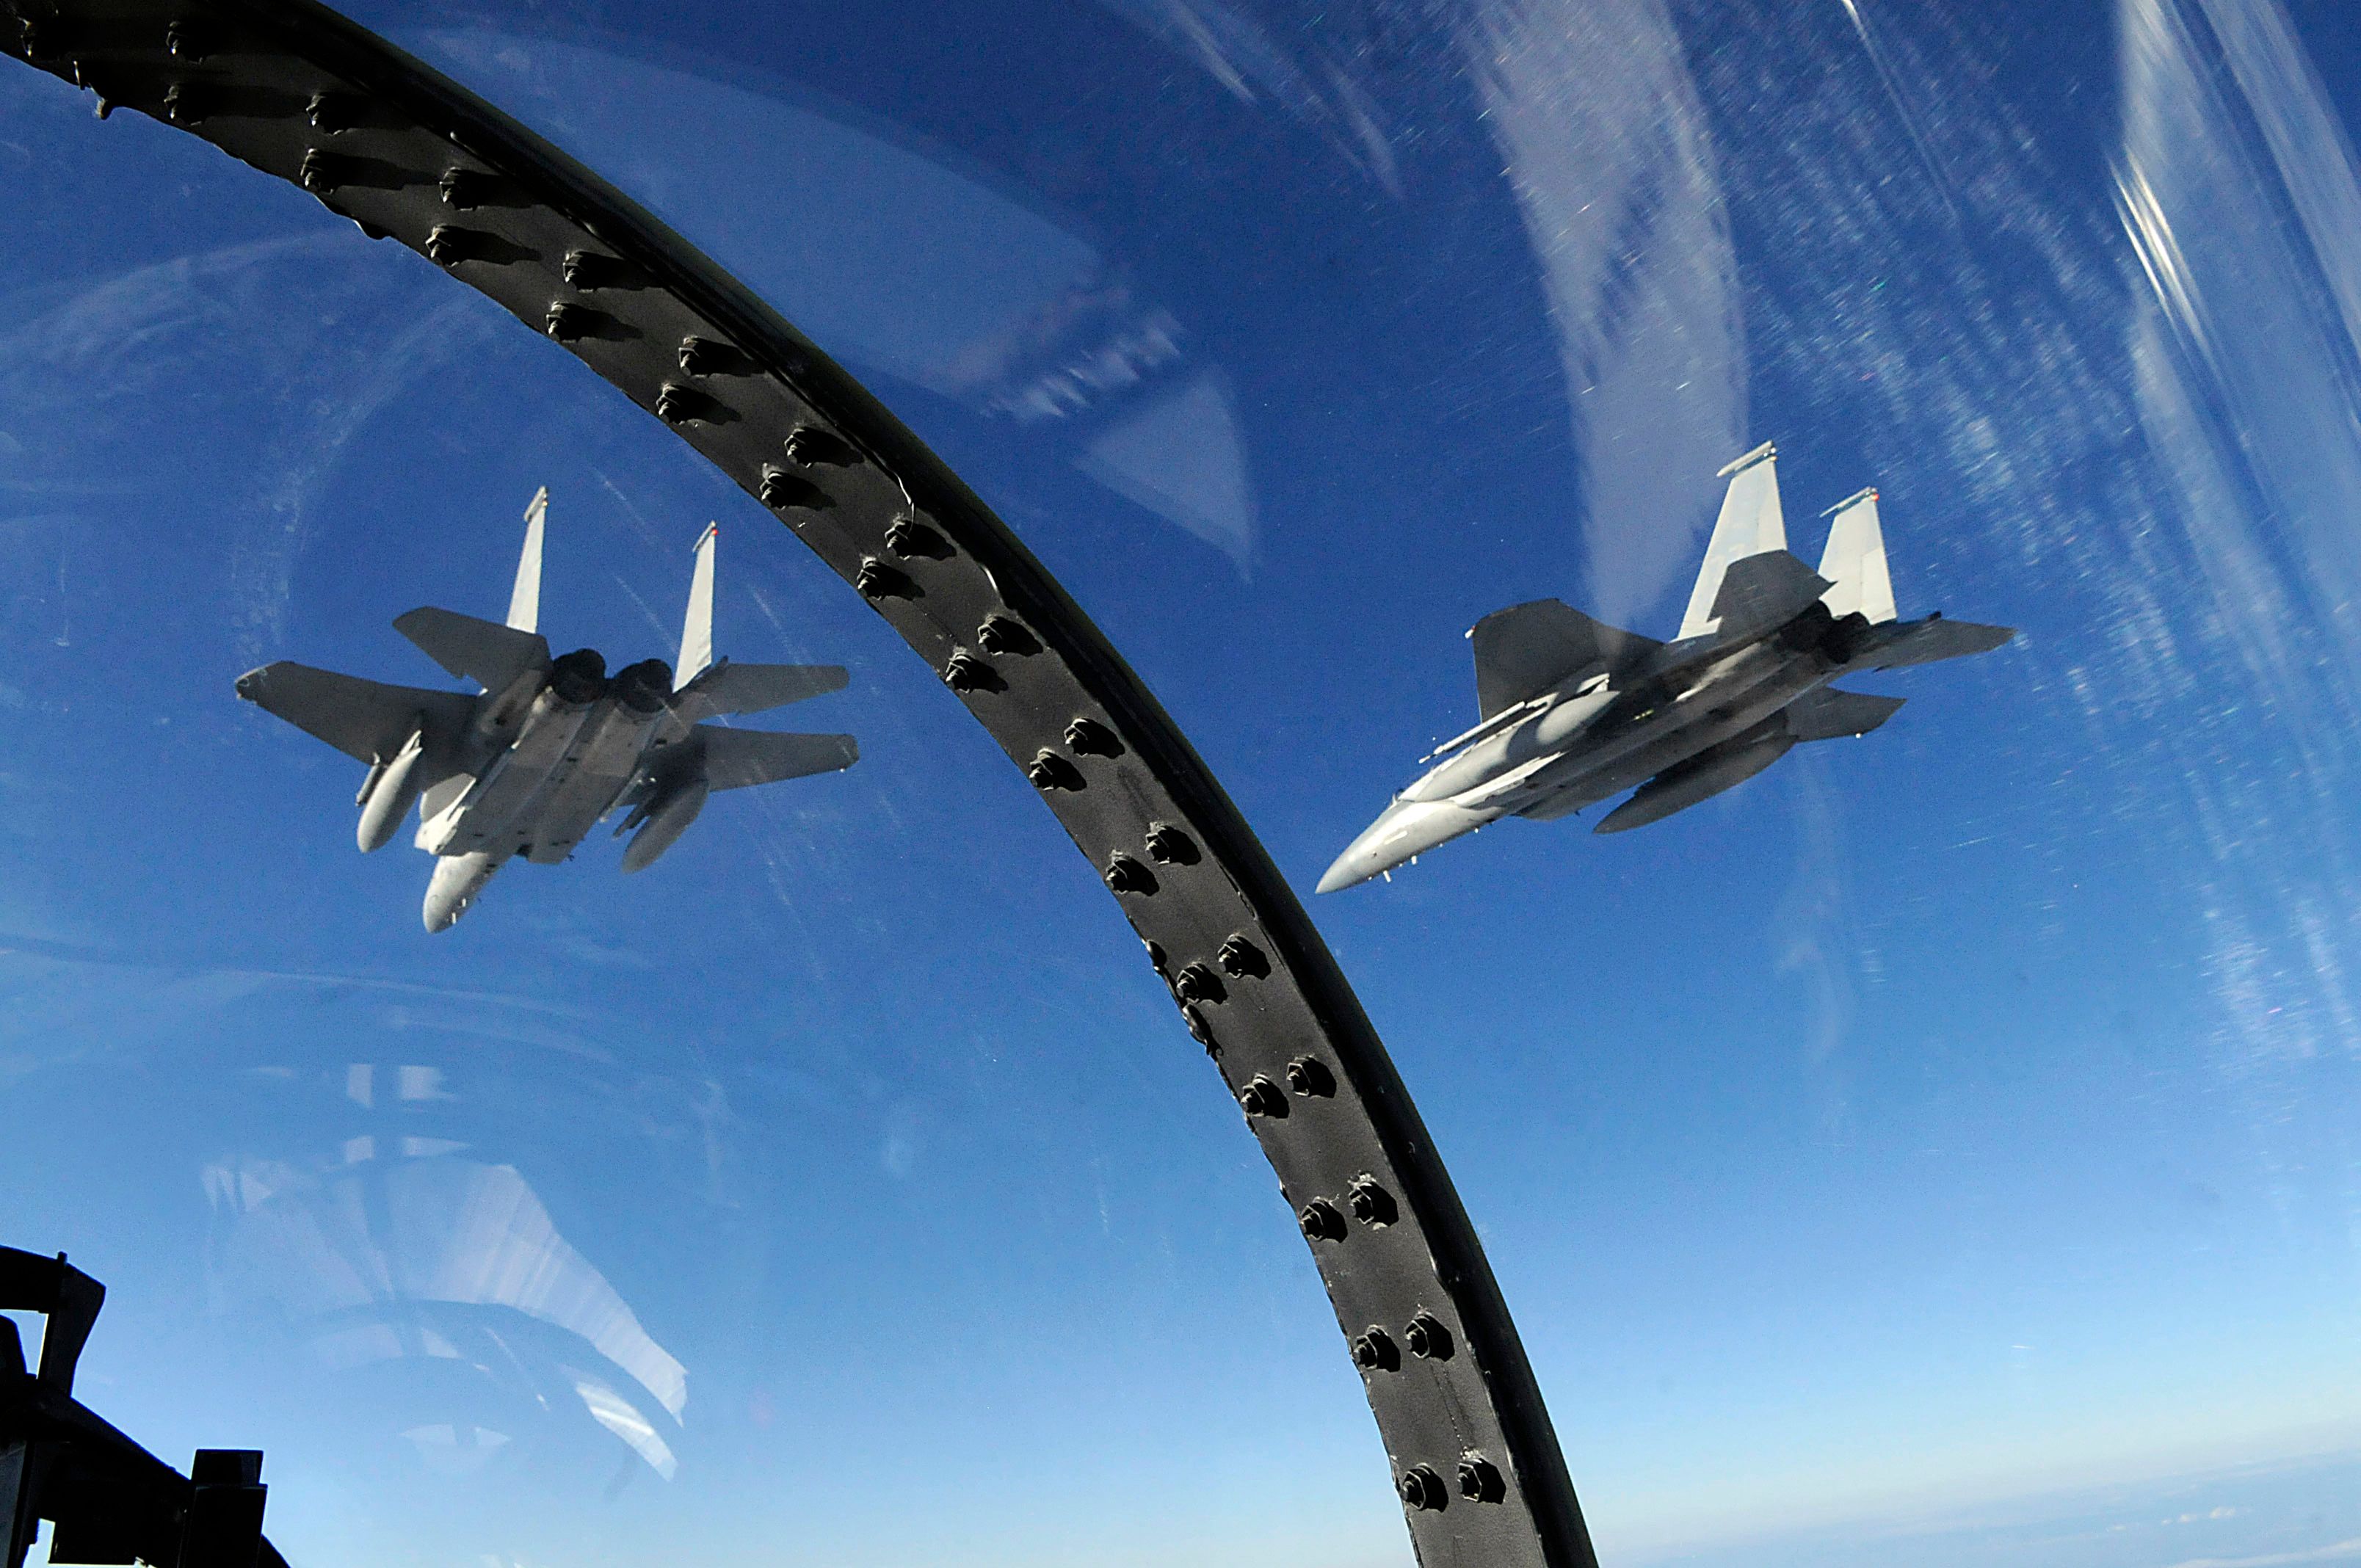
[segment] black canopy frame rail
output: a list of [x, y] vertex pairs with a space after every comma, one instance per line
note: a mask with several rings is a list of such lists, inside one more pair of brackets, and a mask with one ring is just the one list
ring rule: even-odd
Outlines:
[[1376, 1417], [1419, 1559], [1429, 1568], [1595, 1568], [1596, 1559], [1537, 1382], [1475, 1231], [1395, 1067], [1313, 924], [1230, 799], [1162, 707], [1064, 589], [974, 493], [861, 385], [729, 273], [577, 160], [440, 73], [313, 0], [0, 0], [0, 49], [96, 93], [101, 114], [129, 108], [198, 136], [259, 170], [300, 185], [369, 236], [406, 246], [566, 347], [752, 495], [857, 591], [920, 654], [1028, 778], [1110, 889], [1261, 1144], [1310, 1245]]

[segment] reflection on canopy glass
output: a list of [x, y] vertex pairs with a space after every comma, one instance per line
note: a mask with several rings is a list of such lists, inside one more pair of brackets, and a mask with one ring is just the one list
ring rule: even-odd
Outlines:
[[[354, 14], [579, 156], [727, 266], [875, 390], [1015, 527], [1148, 680], [1307, 898], [1424, 754], [1473, 755], [1500, 715], [1591, 676], [1512, 653], [1611, 631], [1669, 646], [1721, 617], [1698, 583], [1777, 536], [1822, 582], [1791, 606], [1897, 627], [1940, 609], [2018, 637], [1926, 672], [1844, 678], [1880, 707], [1751, 750], [1735, 709], [1706, 777], [1649, 771], [1555, 813], [1503, 794], [1484, 833], [1312, 905], [1451, 1162], [1537, 1367], [1605, 1562], [2180, 1565], [2361, 1561], [2356, 927], [2361, 466], [2361, 31], [2313, 0], [2107, 0], [1960, 15], [1865, 0], [1748, 11], [1672, 0], [879, 4], [826, 22], [648, 7], [361, 5]], [[769, 515], [565, 353], [425, 262], [168, 127], [14, 65], [0, 72], [0, 527], [8, 748], [0, 839], [0, 1244], [70, 1254], [111, 1291], [77, 1391], [172, 1462], [201, 1445], [263, 1448], [272, 1537], [292, 1561], [1029, 1563], [1404, 1562], [1400, 1506], [1292, 1216], [1091, 867], [934, 674]], [[858, 736], [859, 765], [711, 795], [632, 877], [609, 831], [684, 798], [653, 766], [563, 814], [501, 817], [515, 864], [446, 932], [421, 930], [420, 795], [356, 810], [369, 761], [482, 720], [503, 672], [403, 620], [426, 605], [645, 671], [647, 699], [726, 751], [763, 729]], [[339, 752], [245, 701], [235, 681], [285, 661], [434, 693]], [[692, 582], [706, 582], [716, 668], [843, 666], [790, 711], [675, 713], [700, 661]], [[1781, 490], [1717, 545], [1723, 466], [1771, 441]], [[548, 488], [537, 609], [521, 620], [522, 509]], [[1482, 636], [1497, 611], [1556, 599], [1546, 638]]]

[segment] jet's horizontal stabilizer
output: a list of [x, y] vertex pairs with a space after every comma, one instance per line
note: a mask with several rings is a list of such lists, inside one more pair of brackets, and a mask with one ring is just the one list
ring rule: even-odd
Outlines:
[[1894, 621], [1896, 613], [1878, 511], [1878, 493], [1867, 488], [1833, 509], [1834, 520], [1818, 570], [1832, 585], [1822, 599], [1832, 614], [1839, 618], [1858, 612], [1873, 624]]
[[1888, 626], [1883, 636], [1854, 656], [1852, 663], [1855, 668], [1897, 668], [1942, 661], [1992, 651], [2006, 644], [2016, 635], [2013, 628], [1945, 620], [1938, 616], [1915, 622]]
[[1793, 619], [1829, 589], [1830, 585], [1797, 557], [1782, 549], [1750, 555], [1729, 564], [1712, 605], [1712, 623], [1721, 637], [1733, 639], [1768, 631]]
[[[236, 681], [237, 695], [362, 762], [390, 762], [423, 727], [427, 763], [432, 764], [470, 721], [478, 698], [468, 694], [388, 685], [282, 661], [247, 673]], [[430, 769], [424, 782], [431, 784], [438, 777]]]
[[1553, 598], [1516, 605], [1484, 617], [1471, 630], [1480, 711], [1485, 718], [1549, 690], [1585, 672], [1612, 668], [1661, 645], [1653, 640], [1605, 624]]
[[546, 640], [538, 633], [437, 608], [424, 607], [405, 613], [393, 621], [394, 628], [454, 676], [475, 680], [488, 691], [500, 690], [527, 670], [548, 667], [552, 657]]
[[1786, 549], [1784, 518], [1775, 474], [1776, 446], [1767, 443], [1724, 467], [1719, 474], [1731, 479], [1678, 633], [1683, 640], [1713, 632], [1719, 629], [1717, 604], [1730, 566], [1743, 558]]
[[843, 666], [745, 663], [726, 663], [709, 668], [685, 690], [680, 708], [697, 717], [762, 712], [840, 690], [849, 683], [849, 673]]
[[693, 732], [701, 742], [704, 774], [714, 791], [751, 786], [850, 768], [859, 758], [858, 745], [853, 736], [762, 732], [701, 725]]
[[1790, 704], [1784, 712], [1789, 734], [1798, 742], [1861, 736], [1883, 725], [1907, 699], [1820, 687]]

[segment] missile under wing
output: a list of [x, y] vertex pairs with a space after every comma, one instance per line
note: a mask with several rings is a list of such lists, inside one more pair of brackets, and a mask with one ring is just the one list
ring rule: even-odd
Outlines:
[[1480, 721], [1421, 760], [1428, 767], [1331, 865], [1317, 887], [1326, 893], [1386, 873], [1442, 843], [1510, 815], [1546, 822], [1631, 791], [1594, 829], [1609, 834], [1653, 823], [1737, 785], [1769, 767], [1797, 744], [1864, 734], [1888, 721], [1905, 699], [1845, 690], [1830, 684], [1846, 674], [1931, 663], [1998, 649], [2015, 635], [2011, 629], [1942, 619], [1897, 620], [1875, 489], [1864, 489], [1829, 510], [1830, 532], [1817, 570], [1789, 552], [1773, 446], [1765, 444], [1721, 470], [1729, 485], [1676, 637], [1664, 642], [1604, 624], [1554, 598], [1517, 605], [1484, 617], [1471, 631]]
[[712, 619], [718, 529], [699, 536], [677, 664], [652, 658], [609, 674], [602, 656], [588, 648], [554, 657], [537, 625], [547, 490], [534, 497], [506, 620], [498, 623], [446, 609], [423, 607], [396, 619], [395, 628], [453, 676], [475, 683], [475, 692], [389, 685], [282, 661], [239, 678], [238, 694], [369, 766], [358, 795], [357, 844], [366, 852], [383, 848], [417, 807], [416, 846], [437, 857], [423, 915], [430, 932], [453, 924], [507, 861], [564, 861], [596, 824], [619, 811], [627, 815], [616, 833], [633, 833], [620, 863], [627, 873], [651, 865], [687, 830], [712, 793], [842, 770], [859, 759], [853, 737], [745, 731], [705, 720], [763, 711], [842, 689], [848, 674], [840, 666], [734, 663], [714, 658]]

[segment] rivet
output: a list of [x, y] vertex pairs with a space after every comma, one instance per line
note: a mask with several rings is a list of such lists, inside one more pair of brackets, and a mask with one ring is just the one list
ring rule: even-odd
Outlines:
[[693, 422], [714, 422], [720, 407], [715, 400], [694, 389], [668, 382], [661, 389], [655, 406], [655, 411], [662, 420], [676, 425]]
[[211, 45], [202, 26], [186, 20], [175, 20], [168, 25], [166, 31], [166, 48], [172, 58], [186, 62], [194, 62], [207, 58]]
[[871, 599], [917, 598], [917, 586], [906, 576], [875, 557], [864, 557], [855, 576], [854, 582], [857, 589]]
[[1457, 1483], [1460, 1496], [1467, 1500], [1482, 1503], [1499, 1503], [1505, 1497], [1505, 1481], [1499, 1468], [1480, 1454], [1470, 1453], [1462, 1459], [1457, 1470]]
[[1068, 745], [1079, 752], [1107, 757], [1120, 756], [1125, 750], [1122, 740], [1109, 728], [1087, 717], [1074, 718], [1063, 731]]
[[440, 179], [439, 186], [443, 201], [455, 210], [465, 211], [472, 210], [482, 204], [488, 192], [489, 179], [478, 171], [460, 166], [447, 168]]
[[636, 278], [633, 270], [619, 258], [593, 251], [576, 249], [566, 254], [561, 265], [561, 275], [568, 286], [586, 291], [627, 286]]
[[681, 368], [686, 373], [701, 376], [722, 374], [744, 374], [752, 368], [752, 361], [733, 345], [691, 334], [681, 341], [676, 356]]
[[1036, 786], [1045, 791], [1079, 791], [1084, 788], [1086, 781], [1073, 763], [1052, 751], [1043, 749], [1027, 768], [1027, 775]]
[[1226, 991], [1221, 981], [1211, 970], [1201, 964], [1191, 964], [1185, 967], [1174, 977], [1173, 985], [1176, 994], [1185, 1001], [1213, 1003], [1220, 1003], [1226, 998]]
[[1382, 1327], [1373, 1326], [1352, 1341], [1352, 1354], [1356, 1365], [1366, 1370], [1395, 1371], [1400, 1366], [1400, 1353], [1391, 1337]]
[[[924, 557], [934, 559], [949, 558], [951, 548], [939, 532], [907, 516], [898, 516], [888, 527], [884, 536], [884, 544], [893, 553], [905, 558]], [[1001, 652], [987, 646], [987, 652]]]
[[758, 494], [763, 504], [774, 510], [828, 510], [835, 505], [833, 498], [813, 481], [776, 466], [766, 465], [758, 485]]
[[103, 121], [110, 118], [115, 106], [112, 102], [101, 94], [94, 99], [94, 114], [96, 118]]
[[1304, 1055], [1288, 1062], [1285, 1072], [1290, 1089], [1298, 1095], [1308, 1097], [1327, 1097], [1334, 1094], [1336, 1084], [1333, 1074], [1326, 1066], [1315, 1058]]
[[324, 134], [334, 134], [353, 128], [360, 120], [362, 108], [359, 101], [348, 95], [322, 91], [313, 94], [307, 104], [306, 116], [311, 127]]
[[1429, 1466], [1418, 1465], [1404, 1473], [1398, 1486], [1402, 1499], [1411, 1509], [1419, 1511], [1440, 1511], [1447, 1506], [1448, 1499], [1442, 1479]]
[[1326, 1200], [1314, 1200], [1299, 1212], [1299, 1223], [1307, 1239], [1314, 1241], [1340, 1241], [1347, 1234], [1345, 1217]]
[[785, 450], [790, 459], [800, 465], [838, 466], [848, 466], [854, 462], [857, 455], [848, 443], [829, 431], [817, 426], [804, 425], [794, 430], [785, 440]]
[[472, 231], [438, 224], [430, 230], [426, 242], [426, 250], [429, 258], [439, 265], [451, 266], [474, 258], [479, 253], [478, 237]]
[[991, 652], [1001, 654], [1027, 657], [1040, 651], [1040, 643], [1032, 632], [1021, 623], [1007, 616], [995, 614], [986, 618], [977, 630], [978, 641]]
[[1196, 842], [1181, 830], [1170, 825], [1152, 825], [1146, 839], [1146, 846], [1152, 858], [1161, 864], [1194, 865], [1202, 857]]
[[306, 190], [317, 194], [324, 194], [335, 189], [346, 177], [346, 162], [335, 155], [317, 148], [307, 149], [299, 169], [299, 183]]
[[1355, 1219], [1375, 1228], [1381, 1228], [1391, 1224], [1400, 1216], [1395, 1198], [1367, 1174], [1356, 1178], [1347, 1190], [1346, 1203]]
[[205, 96], [202, 89], [188, 83], [175, 82], [167, 87], [163, 101], [166, 120], [176, 126], [192, 126], [201, 122], [206, 115]]
[[1183, 1005], [1181, 1012], [1184, 1022], [1191, 1034], [1204, 1048], [1209, 1058], [1218, 1059], [1223, 1052], [1208, 1022], [1199, 1009], [1193, 1005]]
[[597, 334], [606, 320], [601, 313], [573, 302], [558, 301], [550, 305], [545, 316], [544, 329], [547, 335], [562, 343], [569, 343]]
[[1403, 1342], [1411, 1354], [1423, 1359], [1448, 1360], [1455, 1348], [1449, 1330], [1431, 1314], [1421, 1312], [1412, 1319], [1404, 1330]]
[[942, 671], [942, 680], [955, 691], [965, 693], [980, 690], [1002, 691], [1007, 684], [988, 663], [967, 649], [955, 649]]
[[1289, 1113], [1289, 1103], [1283, 1091], [1267, 1077], [1257, 1075], [1238, 1092], [1240, 1105], [1249, 1116], [1284, 1119]]
[[1143, 938], [1144, 947], [1149, 958], [1152, 967], [1160, 977], [1168, 973], [1169, 956], [1162, 946], [1154, 940]]
[[390, 236], [389, 231], [365, 220], [354, 218], [355, 225], [366, 237], [371, 240], [382, 240]]
[[1258, 947], [1242, 934], [1235, 934], [1224, 942], [1216, 953], [1217, 960], [1224, 971], [1234, 978], [1267, 978], [1270, 972], [1270, 965], [1267, 957]]
[[1146, 866], [1127, 856], [1118, 854], [1110, 861], [1103, 879], [1112, 892], [1149, 897], [1157, 893], [1159, 885], [1157, 879]]

